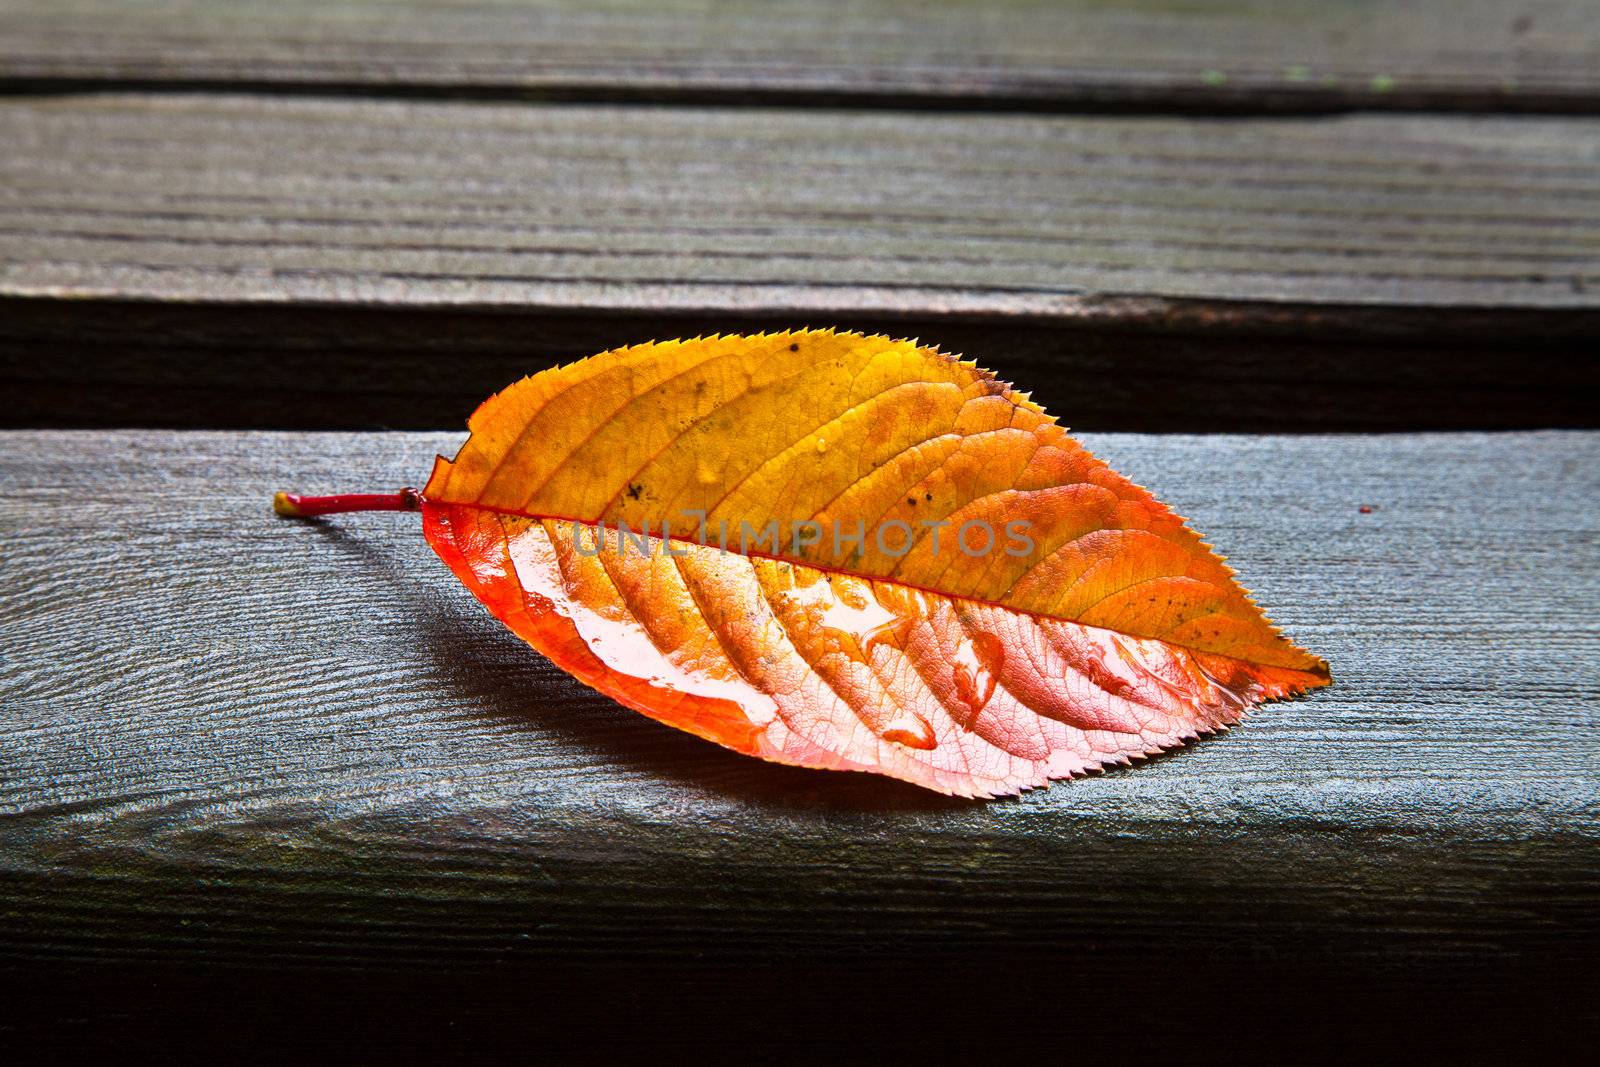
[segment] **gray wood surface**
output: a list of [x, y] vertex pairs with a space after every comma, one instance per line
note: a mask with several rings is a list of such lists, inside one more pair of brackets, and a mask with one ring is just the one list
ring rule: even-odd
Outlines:
[[620, 708], [570, 681], [485, 615], [425, 547], [413, 515], [354, 516], [312, 525], [273, 518], [270, 492], [375, 490], [416, 482], [457, 434], [47, 433], [0, 434], [0, 956], [7, 960], [186, 961], [430, 971], [506, 959], [681, 961], [684, 953], [782, 962], [819, 954], [881, 961], [1002, 946], [1095, 969], [1180, 945], [1309, 967], [1319, 960], [1493, 961], [1496, 982], [1527, 961], [1596, 962], [1600, 883], [1600, 637], [1595, 626], [1600, 434], [1571, 432], [1293, 437], [1085, 435], [1089, 447], [1188, 515], [1232, 561], [1274, 619], [1333, 664], [1334, 687], [1263, 709], [1234, 731], [1141, 766], [994, 803], [956, 802], [884, 779], [783, 768], [733, 755]]
[[[1494, 1029], [1510, 1063], [1600, 1022], [1600, 432], [1195, 437], [1084, 433], [1086, 443], [1193, 519], [1291, 635], [1332, 662], [1335, 687], [1260, 711], [1235, 731], [1143, 765], [988, 805], [953, 801], [882, 779], [780, 768], [732, 755], [595, 697], [505, 632], [449, 576], [406, 515], [295, 524], [269, 514], [270, 492], [387, 489], [416, 482], [461, 433], [200, 433], [0, 431], [0, 1061], [81, 1040], [123, 1060], [139, 1044], [200, 1058], [208, 1031], [228, 1061], [293, 1041], [292, 1061], [449, 1059], [505, 1040], [518, 1059], [634, 1039], [656, 1060], [694, 1041], [757, 1060], [764, 1041], [824, 1063], [890, 1043], [901, 1060], [1160, 1054], [1164, 1060], [1488, 1059]], [[754, 0], [0, 1], [0, 426], [453, 427], [489, 391], [540, 367], [645, 338], [824, 324], [926, 338], [995, 367], [1081, 429], [1272, 431], [1599, 426], [1600, 18], [1587, 0], [1135, 0], [825, 0], [765, 5]]]
[[0, 6], [0, 79], [23, 86], [128, 82], [201, 86], [233, 84], [370, 91], [454, 91], [576, 98], [795, 100], [934, 106], [1291, 108], [1469, 107], [1595, 109], [1600, 102], [1600, 21], [1586, 0], [1283, 0], [1105, 3], [1098, 0], [874, 0], [824, 0], [777, 4], [746, 0], [546, 0], [410, 0], [381, 4], [306, 0], [119, 3], [112, 0], [9, 0]]
[[1583, 397], [1600, 382], [1600, 119], [1367, 116], [1262, 120], [1048, 117], [332, 101], [254, 97], [111, 95], [0, 100], [0, 377], [16, 393], [0, 424], [346, 428], [454, 426], [486, 393], [531, 370], [645, 338], [827, 325], [938, 340], [1035, 389], [1078, 427], [1129, 430], [1391, 429], [1595, 426], [1598, 410]]
[[1382, 116], [1287, 120], [1210, 120], [491, 105], [138, 95], [0, 99], [0, 295], [674, 310], [1030, 314], [1063, 317], [1126, 312], [1116, 297], [1445, 307], [1595, 309], [1600, 293], [1600, 120]]

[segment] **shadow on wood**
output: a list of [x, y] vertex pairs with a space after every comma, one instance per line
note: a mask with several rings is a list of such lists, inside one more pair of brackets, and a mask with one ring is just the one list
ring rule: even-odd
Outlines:
[[0, 380], [13, 392], [0, 425], [322, 429], [455, 429], [486, 396], [525, 375], [610, 348], [653, 339], [822, 325], [920, 339], [968, 356], [1031, 393], [1064, 423], [1080, 431], [1278, 432], [1600, 426], [1600, 409], [1586, 398], [1600, 386], [1600, 315], [1587, 311], [1490, 310], [1230, 305], [1212, 302], [1132, 302], [1108, 323], [952, 314], [885, 317], [804, 313], [650, 314], [609, 310], [373, 309], [0, 299]]

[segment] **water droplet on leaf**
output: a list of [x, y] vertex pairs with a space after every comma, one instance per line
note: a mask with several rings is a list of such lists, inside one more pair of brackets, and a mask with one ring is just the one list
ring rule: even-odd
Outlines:
[[938, 744], [931, 724], [921, 716], [913, 712], [906, 712], [887, 724], [881, 734], [884, 740], [916, 749], [925, 751], [934, 749]]
[[991, 699], [997, 684], [997, 676], [1004, 664], [1004, 647], [997, 637], [987, 632], [977, 632], [958, 652], [952, 666], [954, 687], [959, 698], [966, 706], [974, 720]]

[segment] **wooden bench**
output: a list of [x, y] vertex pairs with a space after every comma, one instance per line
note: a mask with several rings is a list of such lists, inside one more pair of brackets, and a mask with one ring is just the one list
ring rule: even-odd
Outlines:
[[[173, 1032], [296, 1038], [363, 1056], [514, 1035], [521, 1048], [779, 1039], [824, 1056], [866, 1043], [1025, 1056], [1215, 1042], [1236, 1058], [1305, 1059], [1379, 1049], [1487, 1054], [1491, 1033], [1529, 1049], [1594, 1019], [1600, 954], [1600, 558], [1600, 371], [1600, 36], [1585, 4], [1167, 6], [993, 5], [605, 5], [201, 5], [184, 13], [75, 0], [0, 9], [0, 268], [0, 575], [0, 1048], [68, 1039], [117, 1051]], [[1090, 448], [1193, 520], [1293, 638], [1331, 660], [1336, 685], [1150, 763], [986, 805], [948, 800], [891, 781], [762, 765], [654, 724], [575, 684], [485, 616], [401, 515], [289, 524], [269, 514], [271, 491], [383, 490], [420, 482], [478, 400], [515, 377], [622, 342], [809, 324], [922, 336], [998, 369], [1075, 427]]]

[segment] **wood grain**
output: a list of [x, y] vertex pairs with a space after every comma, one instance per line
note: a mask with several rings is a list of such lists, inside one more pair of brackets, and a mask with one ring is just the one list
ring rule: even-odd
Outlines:
[[1378, 964], [1495, 961], [1498, 967], [1596, 959], [1600, 763], [1596, 527], [1600, 434], [1570, 433], [1293, 437], [1086, 436], [1089, 447], [1192, 517], [1292, 637], [1330, 657], [1336, 685], [1307, 699], [1266, 707], [1233, 732], [1141, 766], [990, 804], [955, 802], [883, 779], [789, 769], [733, 755], [626, 711], [573, 683], [487, 618], [427, 551], [410, 516], [369, 516], [313, 525], [273, 519], [271, 490], [370, 490], [416, 481], [460, 436], [12, 432], [0, 436], [0, 622], [7, 636], [0, 686], [0, 952], [7, 959], [336, 967], [381, 972], [488, 966], [511, 959], [677, 961], [907, 960], [949, 950], [1133, 967], [1147, 939], [1192, 951]]
[[783, 309], [819, 314], [903, 311], [1078, 316], [1115, 296], [1336, 304], [1594, 309], [1600, 280], [1600, 121], [1366, 116], [1316, 120], [1111, 119], [341, 102], [233, 97], [110, 96], [0, 102], [0, 294], [82, 297], [740, 311]]
[[1600, 28], [1584, 0], [1474, 0], [1208, 3], [993, 0], [761, 3], [754, 0], [545, 0], [408, 0], [380, 5], [306, 0], [116, 3], [109, 0], [12, 0], [0, 9], [0, 80], [24, 88], [113, 84], [496, 95], [540, 98], [720, 102], [827, 102], [876, 106], [1298, 110], [1330, 108], [1514, 108], [1594, 111], [1600, 100]]
[[[765, 1043], [816, 1062], [882, 1048], [901, 1059], [1036, 1058], [1089, 1049], [1183, 1060], [1513, 1059], [1600, 1023], [1600, 658], [1597, 433], [1230, 437], [1083, 435], [1091, 447], [1194, 519], [1291, 635], [1332, 659], [1336, 686], [1153, 763], [987, 806], [947, 801], [892, 782], [757, 764], [656, 725], [578, 687], [485, 617], [398, 515], [299, 525], [269, 516], [271, 490], [383, 489], [418, 480], [461, 434], [0, 432], [0, 1060], [79, 1043], [112, 1054], [286, 1047], [297, 1060], [456, 1059], [466, 1050], [585, 1054], [633, 1037], [654, 1060], [693, 1041], [757, 1058]], [[825, 324], [935, 339], [1011, 376], [1081, 429], [1271, 430], [1593, 426], [1600, 311], [1600, 119], [1367, 112], [1600, 112], [1600, 26], [1581, 0], [1278, 3], [874, 2], [398, 0], [394, 3], [12, 0], [0, 5], [0, 94], [0, 153], [0, 425], [443, 426], [519, 374], [646, 337]]]
[[7, 424], [334, 427], [452, 427], [487, 392], [551, 363], [650, 338], [819, 324], [936, 339], [1037, 390], [1075, 426], [1119, 430], [1241, 430], [1593, 426], [1600, 323], [1600, 121], [1408, 117], [1228, 121], [344, 102], [230, 97], [105, 96], [0, 101], [0, 379], [17, 395], [0, 416]]

